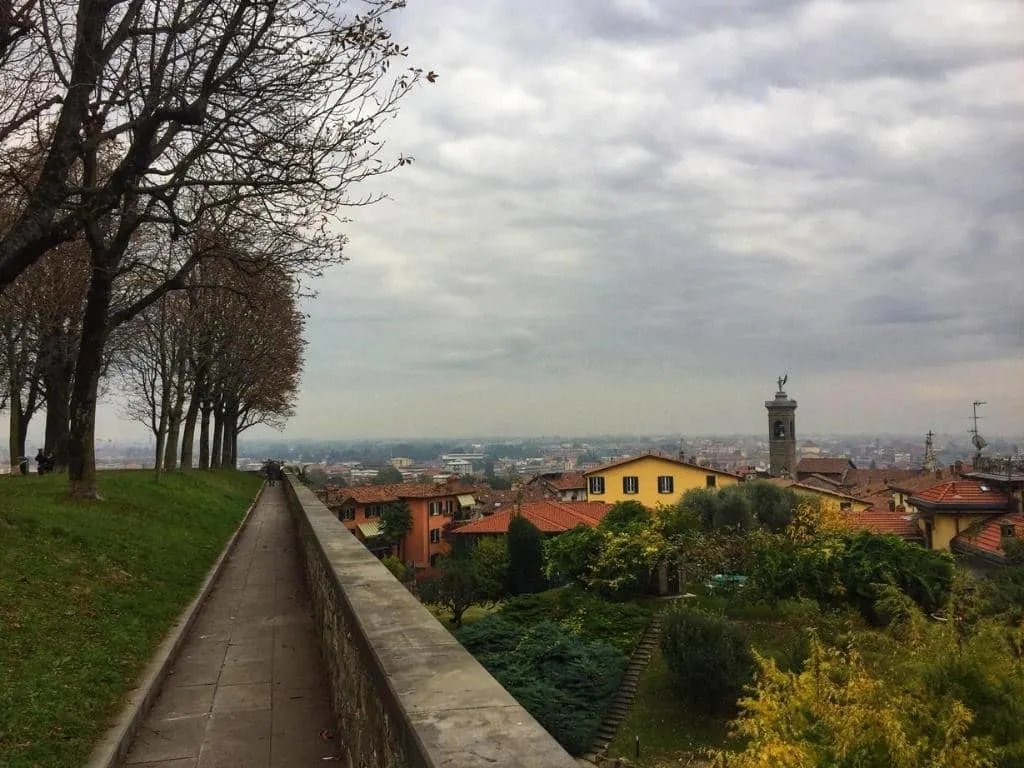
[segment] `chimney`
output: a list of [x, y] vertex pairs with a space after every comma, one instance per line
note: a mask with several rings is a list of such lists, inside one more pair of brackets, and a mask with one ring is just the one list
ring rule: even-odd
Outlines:
[[935, 478], [937, 479], [941, 479], [942, 477], [942, 470], [938, 468], [935, 471]]

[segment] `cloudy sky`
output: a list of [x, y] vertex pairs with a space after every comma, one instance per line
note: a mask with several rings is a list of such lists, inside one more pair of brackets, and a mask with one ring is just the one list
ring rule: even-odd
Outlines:
[[[396, 38], [410, 46], [410, 63], [439, 72], [439, 80], [409, 96], [387, 134], [389, 151], [414, 155], [416, 164], [385, 179], [389, 202], [353, 211], [347, 264], [318, 283], [319, 299], [309, 305], [309, 355], [298, 409], [287, 436], [334, 437], [642, 432], [722, 433], [762, 431], [776, 376], [789, 370], [788, 392], [800, 402], [798, 427], [807, 432], [963, 432], [972, 399], [987, 399], [990, 432], [1024, 434], [1024, 5], [1016, 0], [852, 0], [411, 0], [395, 20]], [[130, 430], [108, 406], [99, 430], [109, 435]]]

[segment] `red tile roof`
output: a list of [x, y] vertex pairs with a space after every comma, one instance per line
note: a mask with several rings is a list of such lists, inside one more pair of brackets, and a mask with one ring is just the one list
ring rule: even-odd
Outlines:
[[803, 490], [826, 495], [846, 500], [861, 502], [866, 502], [867, 500], [860, 497], [849, 494], [839, 489], [833, 485], [821, 484], [817, 485], [804, 481], [797, 481], [787, 478], [769, 478], [766, 482], [781, 488]]
[[697, 469], [702, 471], [737, 478], [741, 478], [737, 474], [680, 460], [677, 458], [652, 451], [634, 456], [623, 458], [587, 470], [582, 474], [585, 476], [597, 473], [646, 458], [654, 458], [666, 461], [677, 465]]
[[971, 509], [991, 510], [1004, 509], [1009, 505], [1010, 499], [1006, 494], [980, 481], [972, 480], [954, 480], [936, 484], [924, 490], [920, 491], [909, 499], [910, 504], [926, 508]]
[[548, 480], [548, 484], [553, 488], [560, 491], [567, 490], [583, 489], [586, 488], [586, 482], [582, 473], [564, 473], [561, 477]]
[[954, 538], [952, 543], [958, 549], [1003, 557], [1005, 553], [1002, 546], [1003, 541], [1002, 530], [1003, 525], [1012, 524], [1014, 528], [1014, 537], [1024, 540], [1024, 514], [1016, 512], [1008, 514], [996, 516], [984, 521], [977, 528], [961, 534]]
[[803, 484], [829, 490], [836, 490], [841, 487], [841, 484], [829, 478], [819, 474], [810, 474], [801, 481]]
[[[518, 511], [544, 533], [561, 533], [583, 524], [593, 527], [605, 516], [612, 506], [602, 502], [557, 502], [548, 500], [523, 503]], [[452, 533], [461, 534], [500, 534], [507, 533], [510, 521], [517, 510], [513, 507], [507, 507], [494, 514], [452, 529]]]
[[903, 507], [897, 507], [894, 511], [884, 507], [873, 507], [863, 511], [850, 513], [848, 519], [850, 528], [857, 530], [866, 530], [879, 534], [892, 534], [907, 538], [921, 538], [921, 533], [914, 521], [910, 519], [907, 510]]
[[799, 474], [819, 474], [828, 475], [833, 474], [844, 475], [848, 470], [857, 468], [849, 458], [843, 457], [830, 457], [828, 458], [803, 458], [799, 460], [794, 471]]
[[330, 503], [338, 504], [351, 500], [358, 504], [390, 502], [405, 498], [440, 498], [473, 493], [474, 487], [456, 483], [404, 483], [400, 484], [357, 486], [339, 490], [332, 494]]

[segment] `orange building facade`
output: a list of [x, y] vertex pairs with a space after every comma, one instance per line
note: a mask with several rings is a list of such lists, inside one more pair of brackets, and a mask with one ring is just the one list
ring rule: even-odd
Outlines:
[[[454, 483], [405, 483], [379, 486], [362, 486], [344, 489], [328, 489], [324, 501], [344, 525], [372, 551], [380, 557], [392, 554], [399, 556], [405, 563], [415, 568], [425, 568], [434, 565], [439, 557], [450, 552], [449, 530], [457, 519], [467, 517], [475, 502], [472, 495], [472, 488], [466, 488]], [[399, 501], [406, 502], [411, 513], [412, 528], [399, 546], [393, 547], [380, 540], [376, 528], [385, 505]]]

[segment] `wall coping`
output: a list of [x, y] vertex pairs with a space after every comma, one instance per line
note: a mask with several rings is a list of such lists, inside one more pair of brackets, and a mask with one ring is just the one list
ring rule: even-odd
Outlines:
[[363, 650], [362, 657], [371, 667], [369, 674], [384, 689], [376, 691], [391, 716], [404, 732], [413, 764], [427, 768], [475, 768], [486, 765], [507, 768], [572, 768], [578, 764], [539, 724], [329, 510], [309, 489], [287, 476], [293, 511], [298, 517], [300, 526], [306, 527], [344, 603], [341, 607], [355, 631], [351, 640]]

